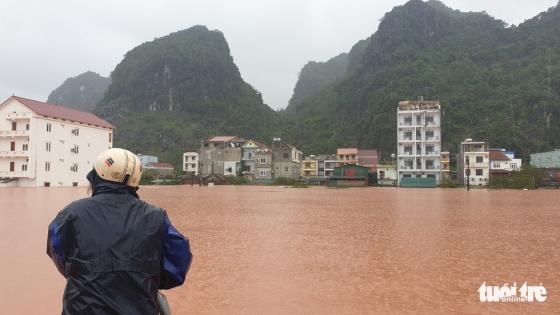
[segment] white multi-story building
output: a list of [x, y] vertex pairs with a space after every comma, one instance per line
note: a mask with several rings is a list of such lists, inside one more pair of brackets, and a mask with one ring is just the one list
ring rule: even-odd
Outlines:
[[185, 152], [183, 155], [183, 171], [191, 173], [193, 175], [197, 176], [199, 167], [198, 158], [199, 156], [197, 152]]
[[104, 120], [91, 113], [71, 109], [15, 96], [13, 96], [0, 104], [0, 186], [32, 187], [43, 186], [84, 186], [89, 185], [85, 175], [93, 168], [93, 164], [98, 155], [105, 150], [112, 147], [113, 126]]
[[457, 160], [457, 174], [459, 183], [461, 183], [466, 186], [468, 182], [472, 186], [485, 186], [489, 184], [490, 173], [490, 169], [489, 146], [487, 142], [478, 142], [471, 139], [466, 139], [461, 143]]
[[400, 102], [397, 111], [397, 136], [398, 176], [399, 184], [401, 179], [406, 177], [419, 178], [435, 178], [436, 184], [440, 184], [441, 176], [440, 154], [441, 150], [441, 124], [440, 105], [438, 101], [406, 101]]

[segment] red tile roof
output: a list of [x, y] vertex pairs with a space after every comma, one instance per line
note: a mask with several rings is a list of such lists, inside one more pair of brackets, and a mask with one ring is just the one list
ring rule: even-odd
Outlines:
[[489, 160], [492, 161], [507, 161], [512, 160], [501, 150], [490, 150], [489, 153]]
[[11, 99], [14, 99], [18, 101], [29, 108], [38, 115], [65, 120], [107, 128], [113, 129], [114, 128], [111, 124], [92, 113], [68, 108], [61, 106], [38, 101], [16, 96], [11, 96], [6, 102]]

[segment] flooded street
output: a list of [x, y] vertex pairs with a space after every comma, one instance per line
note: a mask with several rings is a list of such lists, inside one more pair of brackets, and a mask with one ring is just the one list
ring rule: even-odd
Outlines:
[[[220, 187], [160, 186], [140, 188], [140, 197], [167, 210], [175, 226], [190, 238], [194, 260], [185, 286], [167, 292], [174, 314], [389, 314], [512, 313], [551, 314], [560, 310], [560, 190], [500, 191], [448, 189], [408, 189], [386, 188], [330, 189], [321, 187], [302, 189], [275, 187]], [[0, 273], [0, 309], [2, 314], [60, 314], [64, 281], [45, 253], [47, 225], [62, 207], [73, 200], [85, 197], [86, 188], [0, 189], [0, 249], [2, 253]], [[548, 299], [542, 303], [480, 303], [477, 290], [483, 282], [492, 285], [514, 284], [543, 285], [548, 290]]]

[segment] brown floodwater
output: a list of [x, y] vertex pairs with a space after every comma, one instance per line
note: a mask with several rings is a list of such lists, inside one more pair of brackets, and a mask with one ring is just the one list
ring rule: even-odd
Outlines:
[[[278, 187], [216, 187], [160, 186], [141, 188], [141, 197], [166, 209], [176, 227], [190, 238], [194, 260], [185, 285], [167, 292], [174, 314], [441, 314], [462, 313], [469, 314], [492, 313], [548, 314], [560, 312], [560, 190], [519, 191], [507, 190], [410, 189], [384, 188], [329, 189], [325, 188], [294, 189]], [[64, 282], [45, 253], [47, 226], [59, 209], [71, 201], [85, 196], [85, 188], [7, 188], [0, 191], [0, 314], [59, 314]], [[518, 303], [481, 303], [477, 291], [483, 282], [492, 285], [517, 282], [519, 288], [525, 281], [530, 285], [543, 285], [548, 293], [546, 302]]]

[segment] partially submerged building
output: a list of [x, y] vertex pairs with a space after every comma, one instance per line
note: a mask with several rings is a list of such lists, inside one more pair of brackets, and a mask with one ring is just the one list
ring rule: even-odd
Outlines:
[[469, 138], [462, 142], [461, 142], [457, 159], [457, 175], [459, 184], [466, 186], [468, 182], [472, 186], [485, 186], [489, 184], [490, 172], [489, 146], [487, 142], [481, 141], [474, 141]]
[[218, 174], [226, 176], [236, 176], [241, 173], [242, 146], [245, 144], [246, 140], [235, 136], [215, 136], [201, 141], [201, 145], [199, 159], [201, 176], [205, 177], [211, 174]]
[[284, 142], [279, 138], [274, 138], [273, 143], [271, 147], [272, 151], [272, 159], [274, 174], [274, 178], [284, 177], [287, 178], [292, 178], [296, 179], [300, 177], [301, 169], [301, 164], [303, 156], [303, 153], [293, 146]]
[[532, 167], [537, 168], [543, 170], [544, 174], [545, 174], [544, 178], [539, 181], [539, 186], [543, 186], [560, 187], [560, 150], [556, 150], [552, 151], [532, 154], [530, 156], [530, 163]]
[[369, 171], [368, 168], [354, 164], [347, 164], [335, 167], [333, 174], [329, 179], [329, 187], [364, 187], [368, 186]]
[[113, 146], [113, 125], [89, 112], [85, 112], [16, 96], [12, 96], [0, 104], [0, 186], [32, 187], [43, 186], [85, 186], [89, 184], [86, 178], [87, 173], [92, 170], [95, 160], [99, 154]]
[[441, 122], [440, 105], [438, 101], [425, 101], [421, 99], [418, 101], [400, 101], [397, 110], [397, 160], [399, 185], [402, 178], [408, 178], [407, 182], [415, 182], [410, 178], [428, 178], [428, 181], [418, 180], [420, 183], [429, 182], [432, 187], [432, 182], [436, 185], [440, 183], [441, 179]]
[[377, 165], [377, 181], [378, 185], [383, 186], [397, 186], [398, 178], [398, 174], [397, 165], [383, 164], [379, 165]]
[[197, 176], [199, 172], [199, 155], [197, 152], [191, 151], [189, 152], [185, 152], [183, 155], [183, 171], [189, 175], [193, 176]]

